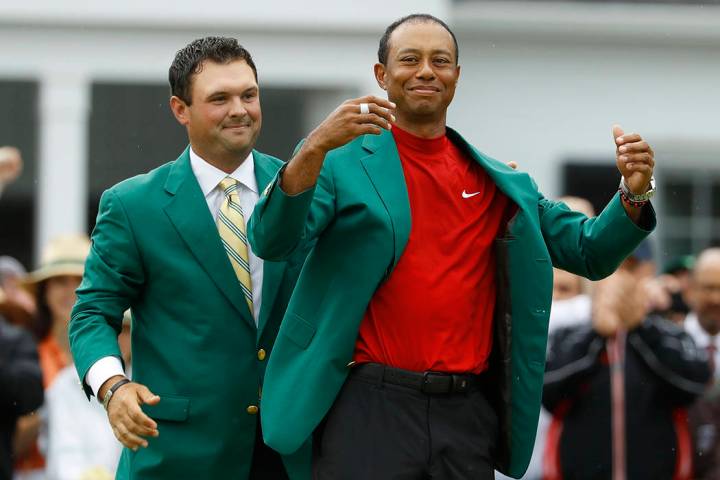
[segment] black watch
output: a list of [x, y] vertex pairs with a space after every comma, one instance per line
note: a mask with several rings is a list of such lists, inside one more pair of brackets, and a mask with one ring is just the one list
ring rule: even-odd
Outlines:
[[109, 388], [104, 397], [102, 401], [102, 404], [105, 410], [107, 411], [110, 399], [119, 388], [126, 384], [130, 383], [132, 382], [128, 378], [124, 378], [114, 383], [114, 384]]

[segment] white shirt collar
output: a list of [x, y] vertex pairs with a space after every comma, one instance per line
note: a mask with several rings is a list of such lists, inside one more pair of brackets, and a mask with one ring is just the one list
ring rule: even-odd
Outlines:
[[205, 197], [207, 197], [218, 185], [221, 180], [228, 176], [236, 180], [253, 192], [258, 193], [258, 188], [254, 170], [254, 159], [251, 151], [248, 156], [240, 165], [236, 170], [229, 174], [212, 165], [203, 159], [190, 148], [189, 157], [190, 155], [191, 168], [198, 182]]
[[710, 335], [704, 330], [700, 324], [696, 314], [692, 312], [686, 316], [684, 323], [685, 330], [693, 339], [699, 348], [706, 348], [710, 345], [716, 345], [716, 337]]

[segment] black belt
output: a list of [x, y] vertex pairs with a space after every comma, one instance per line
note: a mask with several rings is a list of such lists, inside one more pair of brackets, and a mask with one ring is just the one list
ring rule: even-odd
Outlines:
[[411, 388], [424, 393], [433, 394], [462, 393], [482, 389], [486, 381], [486, 375], [464, 374], [453, 374], [433, 371], [417, 372], [410, 371], [375, 363], [364, 363], [352, 368], [351, 375], [382, 382]]

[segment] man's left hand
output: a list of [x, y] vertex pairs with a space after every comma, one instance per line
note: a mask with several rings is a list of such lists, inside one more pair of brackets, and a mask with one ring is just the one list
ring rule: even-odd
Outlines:
[[654, 153], [646, 141], [637, 133], [630, 133], [626, 134], [622, 128], [618, 125], [613, 125], [613, 135], [616, 146], [616, 164], [623, 177], [626, 184], [630, 191], [634, 194], [640, 195], [646, 193], [649, 187], [655, 163], [654, 160]]

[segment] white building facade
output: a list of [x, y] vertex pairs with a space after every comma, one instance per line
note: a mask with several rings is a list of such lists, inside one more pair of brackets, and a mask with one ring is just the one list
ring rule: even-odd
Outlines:
[[[485, 153], [505, 161], [514, 160], [534, 177], [548, 197], [564, 194], [569, 181], [566, 164], [612, 166], [614, 152], [610, 125], [618, 123], [645, 136], [656, 150], [660, 223], [659, 243], [667, 254], [696, 250], [720, 237], [720, 7], [696, 5], [652, 5], [569, 2], [534, 2], [418, 0], [313, 1], [268, 0], [264, 2], [144, 2], [137, 0], [115, 3], [38, 0], [0, 3], [0, 94], [5, 81], [32, 82], [36, 87], [34, 135], [32, 178], [17, 185], [0, 203], [0, 212], [16, 198], [33, 197], [33, 251], [37, 252], [54, 234], [88, 230], [88, 199], [110, 185], [94, 185], [90, 159], [93, 127], [126, 132], [134, 123], [113, 118], [112, 108], [99, 117], [96, 95], [98, 84], [167, 86], [167, 70], [176, 51], [195, 38], [212, 34], [235, 36], [252, 54], [258, 67], [261, 89], [277, 93], [278, 111], [295, 117], [297, 137], [287, 143], [287, 151], [342, 100], [368, 93], [380, 94], [372, 74], [379, 37], [390, 22], [408, 13], [429, 12], [449, 22], [460, 42], [461, 80], [447, 121]], [[175, 157], [147, 159], [133, 174], [148, 170]], [[6, 109], [4, 122], [12, 124], [15, 113]], [[302, 107], [292, 107], [295, 94], [302, 96]], [[0, 132], [0, 143], [14, 143]]]

